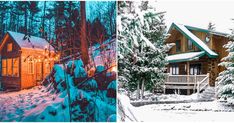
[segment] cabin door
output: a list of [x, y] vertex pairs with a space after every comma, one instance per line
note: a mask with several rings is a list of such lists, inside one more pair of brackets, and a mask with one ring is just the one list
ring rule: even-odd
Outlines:
[[42, 62], [37, 62], [36, 65], [36, 80], [38, 81], [42, 81], [43, 79], [43, 74], [42, 70], [43, 70]]

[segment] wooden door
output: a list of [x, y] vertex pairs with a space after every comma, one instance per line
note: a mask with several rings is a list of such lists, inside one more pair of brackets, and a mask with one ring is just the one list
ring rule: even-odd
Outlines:
[[38, 81], [42, 81], [43, 79], [43, 74], [42, 70], [43, 70], [42, 62], [37, 62], [36, 65], [36, 80]]

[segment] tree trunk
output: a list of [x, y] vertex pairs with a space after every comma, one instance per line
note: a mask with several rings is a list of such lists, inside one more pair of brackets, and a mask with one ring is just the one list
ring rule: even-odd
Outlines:
[[141, 99], [143, 99], [144, 95], [144, 80], [143, 78], [141, 89]]
[[85, 5], [85, 1], [80, 1], [80, 5], [81, 5], [80, 9], [81, 13], [81, 33], [80, 31], [81, 39], [81, 49], [80, 47], [81, 53], [81, 57], [83, 62], [85, 66], [87, 65], [89, 61], [88, 48], [88, 43], [86, 39], [86, 14]]
[[137, 86], [137, 99], [141, 98], [140, 97], [140, 83], [138, 81]]

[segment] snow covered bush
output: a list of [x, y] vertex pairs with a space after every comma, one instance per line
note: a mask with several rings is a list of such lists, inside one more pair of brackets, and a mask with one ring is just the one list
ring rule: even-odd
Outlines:
[[86, 121], [93, 122], [116, 121], [116, 82], [109, 78], [113, 73], [107, 73], [103, 72], [104, 70], [102, 66], [97, 67], [96, 74], [102, 74], [105, 79], [102, 78], [102, 82], [107, 85], [100, 89], [100, 85], [101, 79], [97, 81], [95, 77], [91, 78], [87, 78], [87, 73], [84, 68], [82, 60], [75, 60], [73, 61], [69, 61], [66, 65], [59, 64], [55, 65], [52, 71], [49, 76], [45, 79], [43, 84], [47, 87], [46, 91], [50, 93], [55, 95], [51, 101], [44, 103], [39, 104], [35, 109], [28, 111], [22, 121], [35, 121], [39, 122], [48, 121], [64, 121], [66, 122], [71, 121], [88, 122]]
[[165, 76], [164, 72], [167, 61], [165, 61], [166, 53], [171, 47], [171, 45], [165, 45], [164, 42], [168, 35], [166, 33], [166, 28], [163, 17], [163, 13], [157, 12], [155, 7], [155, 3], [151, 3], [150, 1], [132, 2], [119, 2], [118, 6], [119, 12], [117, 17], [118, 39], [118, 57], [119, 61], [118, 63], [119, 77], [120, 85], [128, 90], [132, 91], [141, 89], [141, 97], [143, 97], [144, 91], [145, 89], [154, 92], [162, 92], [163, 88], [163, 83]]
[[216, 80], [217, 80], [217, 83], [218, 97], [226, 100], [226, 98], [229, 103], [234, 102], [234, 31], [233, 29], [231, 35], [228, 36], [230, 41], [226, 44], [223, 47], [227, 49], [228, 55], [222, 59], [222, 62], [218, 65], [225, 67], [225, 70], [220, 73]]

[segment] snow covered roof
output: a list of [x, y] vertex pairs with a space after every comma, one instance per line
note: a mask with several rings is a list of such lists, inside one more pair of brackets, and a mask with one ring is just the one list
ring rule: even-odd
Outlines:
[[16, 32], [8, 31], [7, 34], [9, 34], [12, 39], [22, 48], [36, 49], [43, 50], [46, 48], [49, 48], [50, 45], [50, 50], [53, 51], [54, 51], [54, 49], [45, 39], [33, 36], [27, 37], [29, 38], [24, 40], [25, 34], [20, 33]]
[[200, 39], [187, 29], [187, 27], [181, 24], [172, 23], [172, 24], [169, 30], [170, 31], [173, 27], [179, 31], [187, 38], [191, 40], [200, 50], [205, 51], [205, 52], [210, 58], [214, 58], [218, 56], [218, 54], [213, 51]]
[[200, 51], [202, 52], [192, 52], [179, 54], [171, 55], [166, 57], [166, 58], [169, 62], [170, 63], [180, 62], [189, 61], [197, 60], [199, 58], [205, 55], [205, 51]]
[[203, 32], [212, 34], [220, 36], [224, 36], [225, 37], [229, 35], [230, 34], [226, 33], [210, 30], [197, 27], [189, 26], [190, 25], [185, 25], [186, 28], [190, 30], [193, 30]]

